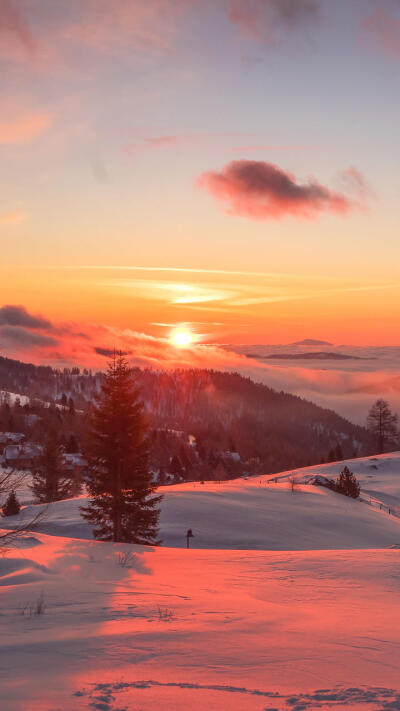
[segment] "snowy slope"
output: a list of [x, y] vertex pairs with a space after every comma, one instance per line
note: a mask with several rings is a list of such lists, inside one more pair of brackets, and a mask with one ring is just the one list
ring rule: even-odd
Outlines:
[[[194, 483], [165, 488], [161, 519], [162, 547], [154, 548], [83, 540], [91, 532], [78, 513], [84, 497], [54, 504], [40, 526], [52, 536], [35, 531], [22, 539], [0, 559], [1, 615], [0, 707], [6, 711], [221, 711], [299, 711], [337, 709], [368, 711], [400, 709], [398, 608], [400, 601], [400, 519], [364, 501], [352, 501], [327, 490], [304, 483], [292, 494], [288, 472], [272, 477], [262, 477], [219, 483]], [[351, 462], [358, 477], [380, 497], [389, 497], [392, 505], [398, 492], [400, 454]], [[296, 471], [296, 478], [305, 482], [316, 473], [332, 476], [342, 469], [343, 463]], [[194, 529], [194, 550], [183, 550], [186, 527]], [[24, 512], [28, 516], [39, 509], [33, 505]]]
[[[387, 509], [379, 510], [378, 499], [391, 502], [392, 510], [396, 514], [394, 503], [400, 496], [400, 455], [397, 453], [376, 458], [355, 460], [348, 463], [362, 483], [362, 501], [349, 499], [324, 488], [303, 484], [292, 493], [288, 480], [292, 472], [273, 476], [255, 477], [219, 483], [213, 482], [182, 484], [159, 489], [164, 494], [160, 520], [161, 537], [164, 546], [182, 547], [186, 545], [185, 532], [191, 527], [195, 535], [193, 546], [198, 549], [313, 550], [383, 548], [400, 544], [400, 517], [389, 514]], [[84, 497], [51, 504], [38, 530], [48, 534], [88, 539], [92, 537], [90, 526], [80, 516], [79, 507], [87, 502]], [[317, 473], [335, 477], [343, 467], [343, 462], [299, 470], [294, 473], [297, 481], [306, 482]], [[41, 507], [28, 505], [20, 516], [5, 521], [3, 525], [15, 525], [22, 517], [31, 518]], [[370, 494], [373, 490], [375, 505], [370, 506]], [[371, 461], [377, 469], [371, 469]]]
[[[295, 479], [302, 483], [308, 483], [314, 476], [319, 475], [334, 479], [339, 475], [345, 465], [355, 474], [361, 485], [361, 498], [367, 502], [375, 503], [377, 509], [382, 503], [382, 508], [390, 509], [393, 514], [400, 517], [400, 452], [391, 453], [321, 465], [295, 470]], [[286, 481], [293, 472], [285, 472], [270, 478], [279, 482]]]
[[[154, 549], [33, 534], [22, 546], [0, 559], [2, 657], [0, 671], [2, 708], [6, 711], [190, 711], [252, 711], [300, 709], [321, 709], [338, 708], [372, 710], [399, 709], [398, 676], [399, 637], [398, 633], [399, 551], [254, 552]], [[133, 552], [127, 567], [117, 563], [120, 551]], [[34, 609], [42, 595], [45, 613], [36, 616]]]

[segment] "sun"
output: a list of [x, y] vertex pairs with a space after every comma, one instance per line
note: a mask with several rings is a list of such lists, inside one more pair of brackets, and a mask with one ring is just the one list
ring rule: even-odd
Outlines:
[[170, 340], [173, 345], [177, 347], [182, 348], [186, 347], [190, 345], [194, 342], [194, 336], [192, 332], [188, 329], [184, 328], [176, 328], [171, 332], [170, 336]]

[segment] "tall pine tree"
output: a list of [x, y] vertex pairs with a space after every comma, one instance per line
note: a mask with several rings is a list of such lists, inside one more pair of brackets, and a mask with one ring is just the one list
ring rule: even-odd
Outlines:
[[67, 498], [72, 495], [72, 487], [70, 477], [65, 473], [63, 461], [62, 450], [57, 430], [51, 426], [48, 431], [43, 451], [37, 470], [33, 475], [32, 488], [34, 494], [37, 500], [44, 503], [52, 502]]
[[109, 366], [102, 389], [92, 412], [88, 452], [89, 470], [88, 490], [89, 494], [89, 504], [81, 509], [83, 515], [94, 527], [93, 534], [99, 540], [157, 545], [159, 505], [162, 496], [153, 496], [155, 489], [149, 469], [149, 457], [148, 432], [138, 391], [135, 387], [131, 370], [121, 354], [114, 357]]

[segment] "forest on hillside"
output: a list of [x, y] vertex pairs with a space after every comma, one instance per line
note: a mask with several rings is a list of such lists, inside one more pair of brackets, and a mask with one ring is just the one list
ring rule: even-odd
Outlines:
[[[235, 373], [196, 369], [163, 371], [134, 369], [134, 375], [149, 421], [153, 470], [162, 478], [185, 479], [226, 478], [246, 473], [271, 473], [330, 460], [358, 456], [369, 453], [370, 444], [367, 431], [333, 412], [294, 395], [277, 391]], [[3, 393], [0, 411], [0, 431], [23, 431], [31, 441], [42, 441], [50, 424], [55, 425], [64, 446], [84, 452], [89, 411], [94, 398], [100, 389], [104, 375], [77, 368], [61, 370], [0, 358], [0, 389]], [[16, 399], [5, 393], [13, 393], [21, 397]], [[23, 402], [22, 396], [28, 397], [30, 402]]]

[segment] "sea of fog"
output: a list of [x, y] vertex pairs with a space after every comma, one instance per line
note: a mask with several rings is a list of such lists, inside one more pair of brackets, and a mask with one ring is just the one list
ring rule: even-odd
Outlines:
[[257, 345], [229, 345], [224, 347], [228, 350], [246, 356], [247, 360], [241, 369], [241, 372], [276, 389], [290, 392], [332, 409], [355, 422], [364, 424], [369, 407], [376, 399], [381, 397], [388, 400], [394, 410], [400, 413], [400, 347], [388, 346], [317, 345]]

